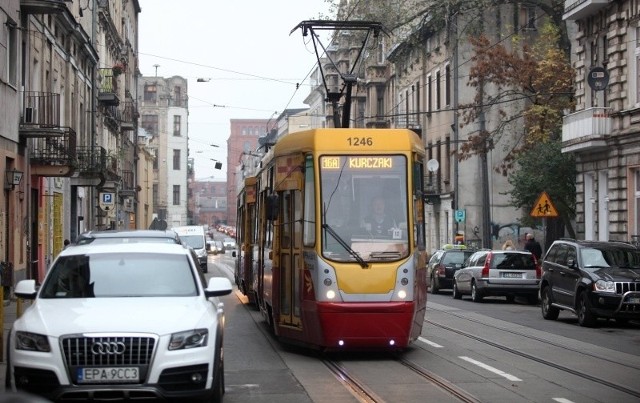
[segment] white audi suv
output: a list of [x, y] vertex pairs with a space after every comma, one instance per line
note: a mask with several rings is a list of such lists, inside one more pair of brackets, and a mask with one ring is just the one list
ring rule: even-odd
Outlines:
[[231, 293], [231, 282], [225, 277], [212, 277], [207, 281], [189, 249], [177, 244], [159, 244], [141, 242], [133, 244], [97, 244], [79, 245], [63, 250], [52, 264], [40, 287], [32, 280], [22, 280], [15, 286], [16, 297], [32, 300], [22, 316], [15, 321], [9, 335], [6, 385], [8, 391], [20, 391], [42, 396], [53, 401], [64, 400], [88, 401], [149, 399], [183, 401], [221, 401], [224, 390], [224, 370], [223, 337], [224, 319], [223, 306], [217, 297]]

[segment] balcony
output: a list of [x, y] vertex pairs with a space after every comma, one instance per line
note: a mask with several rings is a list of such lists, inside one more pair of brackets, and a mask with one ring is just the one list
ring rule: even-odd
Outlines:
[[76, 148], [76, 167], [74, 176], [72, 179], [72, 185], [79, 186], [100, 186], [108, 180], [115, 180], [119, 179], [117, 168], [117, 163], [114, 165], [114, 160], [103, 147], [97, 146], [85, 146]]
[[122, 130], [134, 130], [134, 122], [136, 122], [139, 117], [135, 101], [125, 101], [121, 103], [121, 114], [120, 125]]
[[27, 14], [48, 14], [59, 13], [63, 11], [68, 7], [66, 5], [67, 1], [65, 0], [20, 0], [20, 9], [22, 13]]
[[104, 117], [104, 124], [114, 132], [118, 132], [120, 127], [121, 119], [122, 114], [120, 108], [116, 105], [106, 105], [104, 108], [103, 119]]
[[65, 127], [61, 135], [33, 139], [28, 145], [30, 158], [31, 174], [46, 177], [67, 177], [73, 174], [76, 163], [76, 135], [75, 131]]
[[562, 135], [562, 152], [575, 152], [594, 151], [606, 147], [606, 139], [611, 134], [612, 120], [609, 113], [611, 108], [605, 107], [592, 107], [568, 115], [563, 118]]
[[37, 137], [60, 136], [66, 130], [60, 126], [60, 94], [54, 93], [25, 91], [23, 94], [23, 107], [20, 121], [19, 132], [20, 136], [30, 138]]
[[594, 14], [601, 9], [607, 6], [612, 0], [565, 0], [563, 19], [566, 20], [579, 20]]
[[113, 105], [117, 106], [120, 103], [117, 92], [117, 76], [113, 72], [113, 68], [98, 68], [99, 80], [99, 85], [98, 98], [99, 102], [105, 105]]
[[134, 180], [134, 175], [133, 171], [129, 170], [122, 170], [122, 185], [120, 194], [124, 196], [135, 196], [137, 192], [134, 185], [135, 185]]

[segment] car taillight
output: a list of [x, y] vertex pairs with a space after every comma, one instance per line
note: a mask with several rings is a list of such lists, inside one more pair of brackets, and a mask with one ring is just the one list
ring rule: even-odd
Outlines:
[[492, 255], [493, 254], [489, 253], [486, 258], [485, 263], [482, 269], [481, 276], [483, 278], [488, 277], [489, 275], [489, 271], [491, 263], [491, 259]]

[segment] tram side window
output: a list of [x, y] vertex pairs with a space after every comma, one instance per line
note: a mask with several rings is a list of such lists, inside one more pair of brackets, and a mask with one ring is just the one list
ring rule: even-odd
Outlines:
[[292, 193], [286, 191], [281, 194], [281, 204], [280, 219], [282, 236], [280, 237], [281, 241], [281, 247], [288, 250], [291, 246], [291, 236], [292, 238], [290, 222], [291, 212], [293, 206]]
[[422, 161], [416, 161], [413, 166], [413, 178], [414, 210], [414, 245], [423, 250], [426, 248], [425, 230], [425, 223], [424, 202], [422, 197], [423, 193], [424, 175], [424, 169]]
[[314, 169], [312, 156], [307, 156], [305, 163], [305, 176], [304, 193], [303, 232], [303, 244], [306, 246], [313, 246], [315, 243], [315, 224], [316, 220], [315, 211], [315, 196]]

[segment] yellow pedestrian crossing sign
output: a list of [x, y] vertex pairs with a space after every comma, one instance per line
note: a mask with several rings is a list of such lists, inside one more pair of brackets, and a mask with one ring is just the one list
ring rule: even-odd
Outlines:
[[558, 217], [558, 213], [555, 207], [551, 201], [547, 193], [544, 190], [539, 196], [530, 213], [530, 216], [535, 217]]

